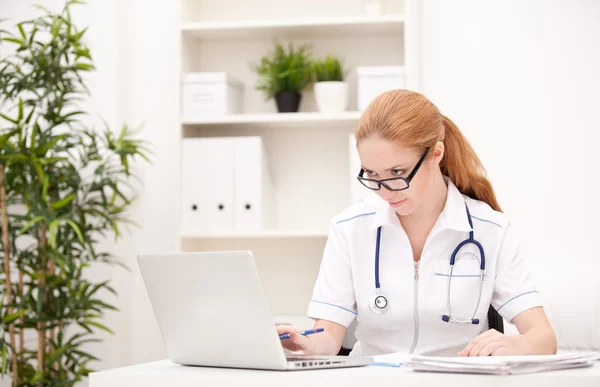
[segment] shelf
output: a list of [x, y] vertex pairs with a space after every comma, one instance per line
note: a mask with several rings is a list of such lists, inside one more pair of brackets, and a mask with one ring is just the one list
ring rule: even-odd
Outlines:
[[331, 16], [317, 18], [289, 20], [253, 20], [231, 21], [201, 22], [186, 23], [182, 27], [183, 34], [202, 40], [238, 40], [286, 38], [360, 37], [385, 35], [392, 36], [401, 36], [404, 22], [404, 16], [396, 14], [377, 16], [363, 16], [332, 18]]
[[316, 230], [317, 231], [303, 230], [296, 231], [290, 230], [286, 231], [272, 230], [268, 230], [260, 232], [236, 233], [184, 233], [181, 238], [188, 239], [273, 239], [296, 238], [327, 238], [329, 232]]
[[308, 125], [313, 126], [317, 125], [324, 126], [338, 126], [343, 125], [356, 124], [360, 118], [361, 113], [357, 111], [348, 111], [343, 113], [329, 114], [314, 112], [284, 113], [223, 115], [207, 116], [202, 118], [196, 119], [185, 118], [181, 119], [181, 124], [186, 127], [212, 127], [253, 126], [263, 128], [271, 128], [282, 129]]

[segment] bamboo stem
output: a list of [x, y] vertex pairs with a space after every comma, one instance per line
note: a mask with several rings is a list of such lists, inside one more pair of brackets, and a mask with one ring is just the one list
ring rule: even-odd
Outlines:
[[[19, 355], [19, 361], [22, 363], [24, 360], [24, 353], [25, 349], [24, 340], [24, 335], [25, 331], [24, 326], [25, 319], [24, 315], [21, 315], [20, 320], [21, 327], [19, 331], [19, 346], [20, 350]], [[24, 288], [23, 274], [19, 269], [19, 292], [20, 300], [23, 300]]]
[[[46, 226], [42, 220], [40, 228], [40, 239], [41, 261], [41, 275], [38, 282], [39, 291], [43, 292], [37, 296], [39, 297], [46, 298], [44, 287], [46, 271], [47, 271], [47, 266], [45, 249], [47, 245]], [[46, 343], [46, 339], [45, 324], [40, 321], [37, 323], [38, 343], [37, 354], [38, 370], [43, 371], [44, 369], [44, 358]], [[38, 384], [41, 387], [43, 386], [43, 380], [40, 380]], [[42, 316], [38, 316], [39, 319]]]
[[[49, 352], [51, 355], [53, 354], [55, 349], [54, 344], [55, 339], [56, 335], [56, 328], [53, 323], [52, 326], [49, 330]], [[53, 260], [49, 258], [48, 269], [48, 274], [53, 275], [55, 271], [55, 265]], [[51, 366], [50, 370], [50, 374], [51, 378], [55, 378], [55, 372], [53, 368]], [[46, 304], [48, 304], [49, 292], [44, 295], [46, 296], [45, 303]]]
[[[5, 165], [0, 165], [0, 207], [2, 222], [2, 240], [4, 255], [4, 268], [6, 275], [6, 283], [7, 311], [8, 315], [12, 314], [12, 288], [10, 266], [10, 261], [9, 228], [7, 208], [6, 189], [4, 182], [5, 169]], [[12, 370], [13, 386], [17, 387], [18, 379], [18, 371], [15, 336], [14, 322], [9, 325], [9, 330], [10, 344], [12, 348], [11, 354], [12, 362]]]
[[[49, 343], [51, 353], [54, 349], [54, 347], [53, 343], [55, 339], [56, 330], [54, 326], [53, 325], [49, 332], [50, 341]], [[48, 263], [48, 274], [52, 276], [55, 272], [55, 264], [53, 260], [49, 258]], [[48, 304], [49, 300], [49, 293], [45, 293], [45, 304]]]

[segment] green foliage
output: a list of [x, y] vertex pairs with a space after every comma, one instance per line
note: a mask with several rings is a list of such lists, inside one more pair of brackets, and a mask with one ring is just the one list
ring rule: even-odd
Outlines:
[[324, 58], [317, 59], [312, 62], [312, 67], [316, 82], [333, 81], [344, 81], [346, 75], [343, 69], [343, 66], [340, 60], [336, 57], [329, 54]]
[[275, 40], [273, 52], [268, 55], [262, 57], [259, 62], [251, 65], [252, 70], [258, 74], [258, 79], [255, 87], [259, 90], [263, 91], [268, 99], [273, 98], [277, 93], [285, 91], [292, 92], [300, 92], [306, 88], [311, 82], [312, 75], [310, 45], [304, 44], [297, 48], [294, 47], [292, 43], [289, 42], [287, 52], [283, 44]]
[[[0, 183], [6, 190], [5, 200], [0, 199], [0, 207], [8, 212], [8, 228], [1, 227], [2, 233], [8, 235], [9, 245], [2, 244], [3, 260], [9, 247], [9, 273], [0, 264], [0, 374], [12, 372], [12, 355], [16, 354], [18, 361], [18, 386], [73, 386], [91, 371], [90, 363], [98, 359], [88, 351], [88, 344], [98, 341], [97, 330], [112, 332], [102, 322], [105, 312], [117, 309], [105, 301], [108, 293], [116, 294], [109, 281], [94, 283], [86, 274], [89, 267], [98, 263], [123, 265], [118, 258], [107, 252], [98, 251], [99, 242], [110, 235], [118, 239], [125, 225], [132, 224], [126, 212], [134, 199], [133, 192], [131, 164], [137, 157], [148, 161], [149, 150], [143, 141], [135, 138], [138, 132], [125, 125], [116, 134], [105, 123], [102, 129], [90, 127], [90, 118], [76, 103], [88, 97], [83, 74], [94, 70], [91, 53], [84, 40], [85, 29], [80, 30], [71, 20], [70, 7], [81, 1], [68, 1], [60, 13], [53, 13], [41, 7], [43, 15], [35, 19], [19, 23], [14, 33], [0, 30], [1, 43], [14, 45], [16, 51], [8, 57], [0, 57], [0, 170], [4, 170], [4, 178]], [[18, 340], [21, 335], [39, 335], [41, 331], [42, 342], [28, 340], [22, 348]], [[12, 347], [8, 332], [11, 324], [16, 331], [16, 345]], [[12, 301], [6, 297], [9, 274], [12, 284]]]

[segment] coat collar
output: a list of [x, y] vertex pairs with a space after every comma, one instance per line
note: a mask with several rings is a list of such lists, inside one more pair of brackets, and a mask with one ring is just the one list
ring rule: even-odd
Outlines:
[[[473, 231], [467, 214], [465, 198], [451, 180], [447, 177], [445, 177], [448, 189], [445, 205], [438, 219], [434, 228], [449, 229], [465, 232]], [[394, 210], [386, 201], [375, 195], [373, 198], [377, 209], [373, 219], [372, 229], [376, 229], [381, 226], [394, 226], [400, 223]]]

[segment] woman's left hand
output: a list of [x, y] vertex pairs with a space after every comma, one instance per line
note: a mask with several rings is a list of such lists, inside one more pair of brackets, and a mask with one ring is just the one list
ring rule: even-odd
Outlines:
[[457, 354], [460, 356], [503, 356], [524, 355], [528, 354], [526, 338], [522, 335], [512, 336], [507, 336], [493, 329], [491, 329], [475, 337], [462, 351]]

